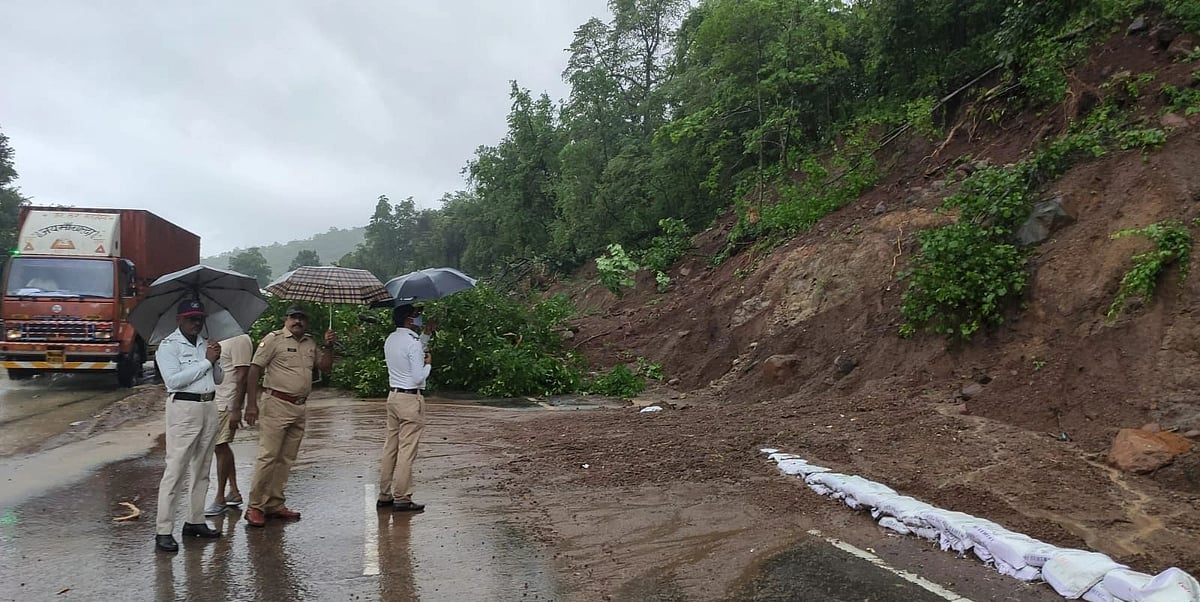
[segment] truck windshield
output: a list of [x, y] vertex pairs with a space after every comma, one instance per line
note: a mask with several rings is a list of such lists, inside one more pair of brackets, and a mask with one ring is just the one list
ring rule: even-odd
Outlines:
[[12, 257], [5, 293], [10, 296], [72, 296], [102, 298], [113, 298], [113, 265], [112, 261], [75, 258], [42, 258]]

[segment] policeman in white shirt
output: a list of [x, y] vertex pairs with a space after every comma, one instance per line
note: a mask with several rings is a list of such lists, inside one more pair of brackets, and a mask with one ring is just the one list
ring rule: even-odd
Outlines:
[[173, 536], [177, 499], [184, 489], [180, 481], [187, 472], [188, 513], [181, 535], [208, 538], [219, 537], [221, 533], [204, 522], [204, 507], [209, 481], [209, 473], [218, 427], [218, 412], [214, 402], [216, 385], [222, 381], [222, 370], [217, 362], [221, 346], [200, 336], [207, 315], [200, 301], [187, 300], [180, 303], [177, 309], [177, 329], [160, 342], [156, 355], [158, 369], [168, 392], [166, 412], [166, 464], [159, 488], [155, 542], [158, 549], [170, 552], [178, 551], [178, 545]]
[[424, 321], [412, 305], [402, 305], [393, 308], [393, 320], [398, 328], [385, 340], [384, 353], [388, 371], [390, 390], [386, 405], [387, 417], [387, 434], [381, 461], [381, 473], [377, 508], [391, 507], [394, 511], [421, 512], [426, 505], [413, 502], [412, 468], [425, 422], [423, 389], [431, 370], [431, 355], [425, 351], [418, 332]]

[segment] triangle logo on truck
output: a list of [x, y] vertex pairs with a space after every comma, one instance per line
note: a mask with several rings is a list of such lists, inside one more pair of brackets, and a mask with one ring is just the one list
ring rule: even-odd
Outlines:
[[106, 252], [105, 248], [103, 244], [102, 244], [98, 246], [94, 252], [98, 254], [105, 254]]
[[29, 242], [27, 241], [23, 247], [23, 251], [33, 251], [34, 249], [33, 245]]
[[60, 250], [73, 250], [76, 248], [74, 244], [71, 240], [67, 239], [57, 239], [51, 244], [51, 249]]

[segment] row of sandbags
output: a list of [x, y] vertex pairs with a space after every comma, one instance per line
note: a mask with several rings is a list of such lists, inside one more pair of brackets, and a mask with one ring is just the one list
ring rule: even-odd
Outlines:
[[886, 486], [857, 476], [837, 473], [828, 468], [811, 464], [799, 457], [772, 449], [762, 449], [782, 473], [802, 478], [814, 492], [843, 502], [852, 509], [867, 509], [880, 526], [901, 534], [911, 535], [938, 542], [942, 550], [952, 550], [961, 554], [971, 552], [1001, 573], [1028, 582], [1043, 580], [1065, 598], [1102, 602], [1200, 602], [1200, 583], [1179, 568], [1170, 568], [1154, 576], [1136, 572], [1100, 553], [1058, 547], [1006, 529], [996, 523], [959, 512], [945, 510], [897, 492]]

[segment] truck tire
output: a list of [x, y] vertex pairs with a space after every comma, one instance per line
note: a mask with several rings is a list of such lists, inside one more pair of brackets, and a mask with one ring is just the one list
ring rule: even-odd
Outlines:
[[7, 370], [8, 379], [15, 381], [31, 379], [34, 375], [34, 371], [30, 369], [19, 369], [11, 368]]
[[118, 356], [117, 367], [117, 377], [119, 386], [127, 388], [135, 385], [137, 380], [141, 377], [144, 358], [144, 356], [140, 346], [136, 346], [132, 352]]

